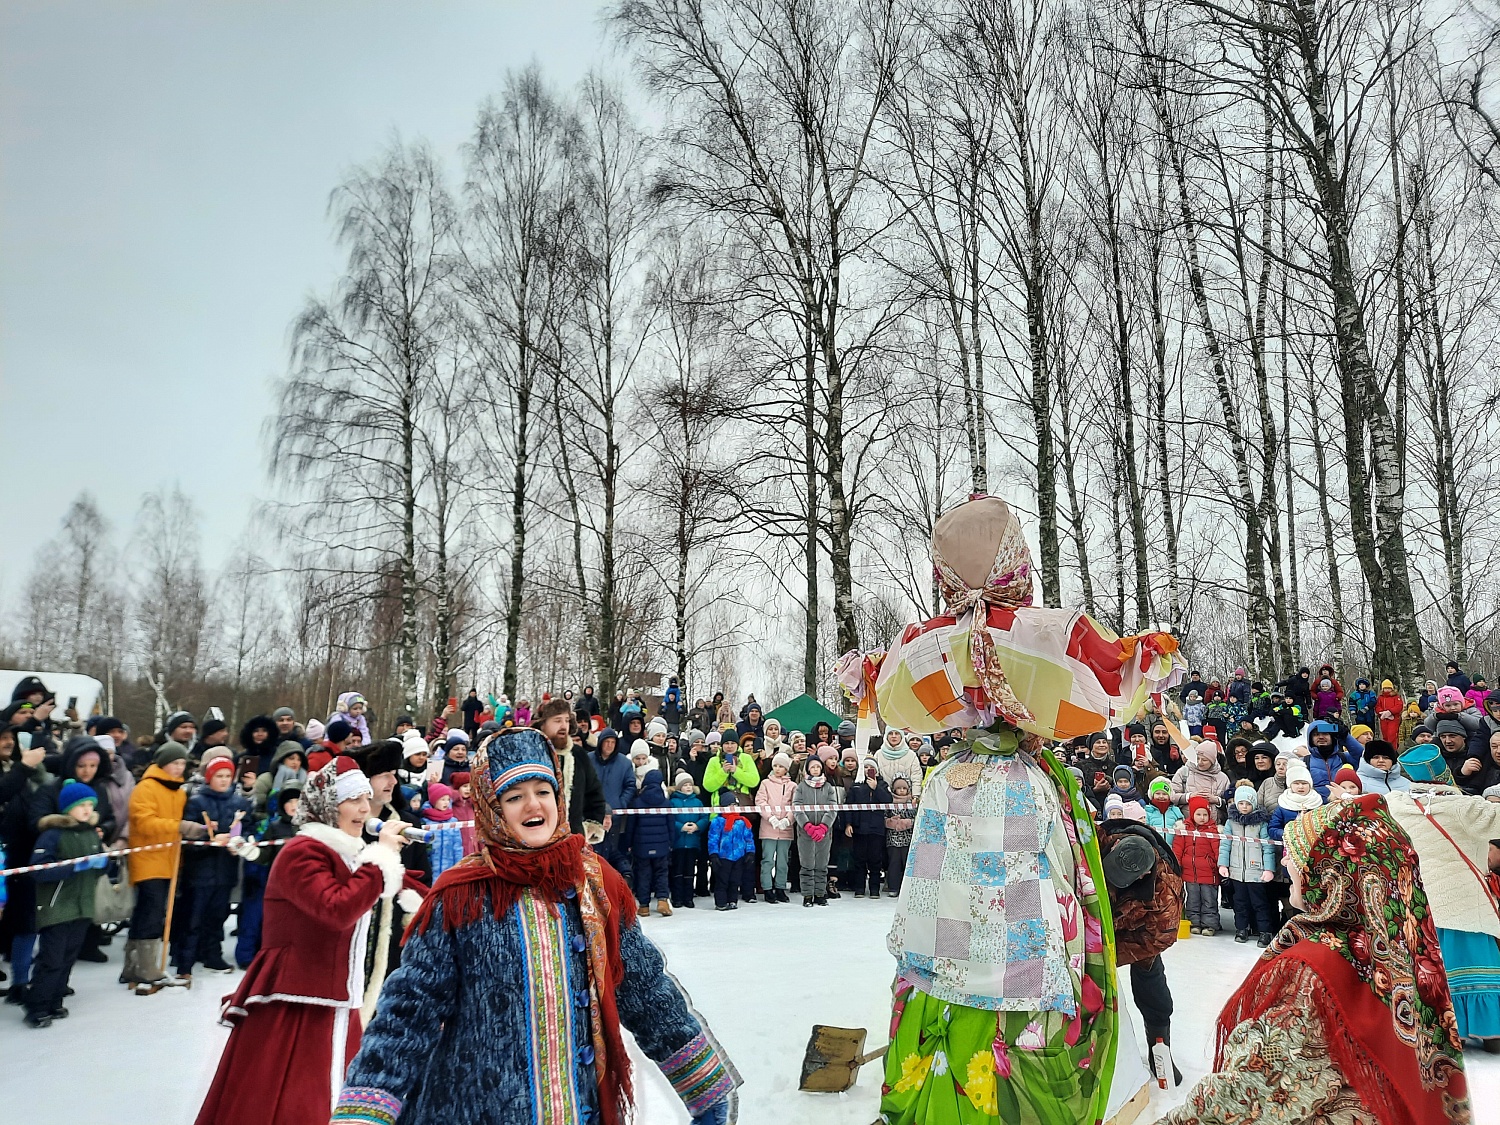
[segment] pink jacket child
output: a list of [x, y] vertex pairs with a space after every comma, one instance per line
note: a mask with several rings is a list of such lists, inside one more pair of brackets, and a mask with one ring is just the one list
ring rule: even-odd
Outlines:
[[[794, 797], [797, 785], [789, 776], [779, 778], [773, 775], [763, 780], [756, 793], [755, 802], [757, 806], [790, 806], [794, 804]], [[784, 811], [761, 813], [759, 837], [764, 840], [790, 840], [794, 838], [794, 814], [789, 808]], [[775, 825], [783, 821], [787, 827], [782, 828]]]

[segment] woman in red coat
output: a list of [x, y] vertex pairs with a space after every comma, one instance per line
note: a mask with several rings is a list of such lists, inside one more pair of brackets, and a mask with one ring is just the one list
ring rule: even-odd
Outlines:
[[326, 1125], [347, 1064], [360, 1046], [364, 956], [372, 909], [380, 899], [393, 897], [402, 887], [401, 826], [396, 822], [368, 846], [360, 838], [370, 810], [371, 784], [350, 758], [339, 756], [307, 781], [295, 819], [299, 833], [285, 844], [271, 871], [264, 893], [262, 946], [234, 994], [224, 1001], [220, 1021], [233, 1028], [196, 1125]]

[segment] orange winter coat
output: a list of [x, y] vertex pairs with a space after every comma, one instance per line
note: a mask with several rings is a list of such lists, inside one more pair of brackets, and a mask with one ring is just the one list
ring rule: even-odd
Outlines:
[[[180, 827], [187, 796], [183, 781], [173, 779], [157, 765], [151, 764], [132, 793], [129, 804], [130, 846], [135, 847], [150, 844], [170, 843], [180, 839]], [[175, 857], [174, 849], [163, 848], [151, 851], [133, 853], [128, 856], [130, 878], [132, 885], [150, 879], [165, 879], [171, 877]]]

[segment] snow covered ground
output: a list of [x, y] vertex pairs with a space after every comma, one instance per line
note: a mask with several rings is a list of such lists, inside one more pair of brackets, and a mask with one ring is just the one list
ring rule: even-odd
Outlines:
[[[842, 899], [823, 909], [755, 904], [725, 915], [704, 907], [642, 922], [744, 1075], [739, 1121], [746, 1125], [869, 1125], [878, 1115], [880, 1064], [866, 1065], [855, 1088], [846, 1095], [810, 1095], [796, 1091], [801, 1057], [812, 1023], [869, 1028], [871, 1050], [885, 1042], [891, 960], [883, 945], [895, 901]], [[23, 1027], [19, 1008], [0, 1007], [0, 1120], [39, 1125], [71, 1125], [80, 1120], [126, 1125], [187, 1125], [193, 1121], [228, 1032], [215, 1024], [218, 999], [238, 978], [201, 974], [192, 991], [171, 990], [152, 997], [134, 997], [117, 984], [120, 940], [106, 965], [81, 964], [75, 972], [70, 1018], [40, 1032]], [[1191, 1085], [1211, 1064], [1213, 1024], [1220, 1006], [1251, 966], [1259, 950], [1223, 935], [1183, 940], [1166, 955], [1176, 1006], [1174, 1029], [1179, 1065]], [[1500, 1125], [1500, 1057], [1466, 1052], [1476, 1125]], [[647, 1063], [640, 1070], [641, 1121], [651, 1125], [688, 1121], [660, 1074]], [[1181, 1100], [1181, 1092], [1154, 1091], [1146, 1123]]]

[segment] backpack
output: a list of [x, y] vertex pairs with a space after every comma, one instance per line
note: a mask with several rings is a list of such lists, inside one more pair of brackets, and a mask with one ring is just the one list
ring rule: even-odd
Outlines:
[[1157, 854], [1153, 870], [1124, 890], [1108, 887], [1114, 922], [1118, 965], [1126, 965], [1150, 960], [1175, 944], [1182, 915], [1183, 891], [1182, 869], [1172, 849], [1155, 830], [1146, 825], [1133, 822], [1109, 821], [1099, 827], [1101, 860], [1120, 840], [1132, 835], [1145, 839]]

